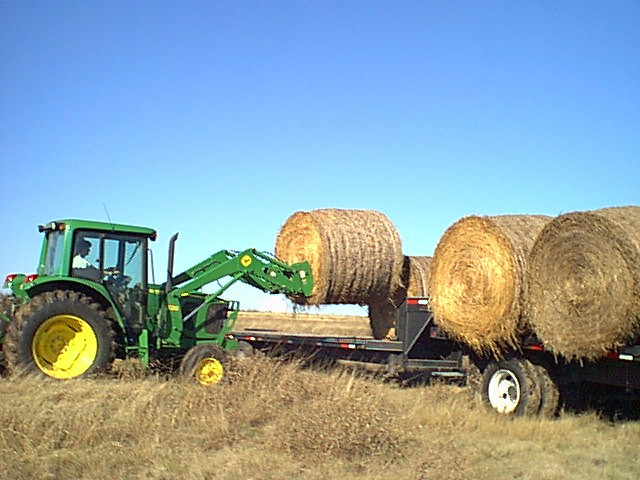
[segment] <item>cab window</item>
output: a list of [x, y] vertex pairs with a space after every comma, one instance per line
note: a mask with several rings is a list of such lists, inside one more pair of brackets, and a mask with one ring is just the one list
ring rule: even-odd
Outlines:
[[52, 275], [60, 272], [60, 269], [62, 265], [63, 247], [63, 231], [52, 231], [48, 233], [47, 242], [47, 247], [44, 271], [45, 275]]
[[100, 274], [100, 239], [95, 233], [79, 231], [74, 236], [73, 254], [71, 262], [71, 276], [88, 279], [95, 281], [99, 281], [101, 277]]
[[131, 286], [142, 285], [143, 281], [143, 267], [144, 239], [133, 237], [119, 237], [117, 238], [105, 238], [104, 243], [104, 255], [103, 262], [105, 275], [120, 279]]

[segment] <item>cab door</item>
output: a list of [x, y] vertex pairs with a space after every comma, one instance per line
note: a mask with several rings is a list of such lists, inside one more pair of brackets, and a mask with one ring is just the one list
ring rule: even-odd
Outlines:
[[146, 311], [146, 289], [147, 285], [146, 270], [146, 238], [142, 237], [109, 234], [105, 234], [102, 240], [102, 259], [103, 273], [102, 282], [111, 295], [123, 318], [129, 334], [134, 335], [139, 334], [144, 325], [144, 315]]

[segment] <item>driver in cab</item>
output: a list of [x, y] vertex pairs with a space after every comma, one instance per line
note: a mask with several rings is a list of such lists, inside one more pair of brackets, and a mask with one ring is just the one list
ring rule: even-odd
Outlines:
[[75, 247], [74, 256], [72, 262], [72, 272], [73, 276], [98, 281], [100, 280], [100, 271], [88, 261], [86, 257], [89, 255], [91, 248], [91, 243], [84, 239], [77, 241]]

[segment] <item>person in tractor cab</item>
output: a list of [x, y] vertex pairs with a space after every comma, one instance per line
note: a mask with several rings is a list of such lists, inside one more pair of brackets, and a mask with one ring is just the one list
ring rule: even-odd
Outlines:
[[89, 241], [82, 239], [77, 242], [75, 247], [75, 251], [72, 263], [72, 268], [87, 268], [92, 266], [86, 258], [90, 252], [91, 247], [91, 243]]
[[88, 240], [83, 239], [76, 242], [74, 252], [74, 256], [72, 262], [72, 276], [84, 278], [96, 281], [100, 280], [100, 271], [85, 258], [90, 254], [91, 244]]

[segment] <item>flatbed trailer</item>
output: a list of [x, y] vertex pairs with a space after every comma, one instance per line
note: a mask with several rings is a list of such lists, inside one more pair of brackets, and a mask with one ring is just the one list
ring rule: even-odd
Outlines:
[[254, 328], [241, 331], [234, 331], [230, 334], [240, 342], [245, 342], [259, 350], [276, 350], [278, 354], [296, 353], [302, 355], [308, 354], [318, 359], [343, 360], [383, 365], [391, 371], [423, 371], [429, 375], [447, 376], [464, 379], [463, 352], [459, 345], [447, 338], [433, 322], [433, 318], [428, 308], [428, 299], [410, 299], [400, 307], [398, 315], [397, 339], [377, 340], [370, 337], [313, 335], [284, 332]]
[[554, 415], [559, 407], [560, 385], [590, 383], [615, 386], [640, 391], [640, 345], [630, 345], [618, 352], [612, 352], [597, 362], [567, 361], [545, 350], [541, 342], [534, 337], [525, 338], [517, 350], [507, 352], [500, 358], [477, 355], [464, 345], [446, 336], [435, 323], [429, 307], [428, 298], [408, 298], [398, 310], [396, 326], [397, 338], [390, 340], [375, 340], [369, 337], [310, 335], [255, 329], [234, 331], [229, 334], [233, 339], [259, 350], [287, 354], [292, 353], [321, 360], [345, 360], [383, 366], [391, 373], [415, 373], [430, 377], [448, 378], [459, 383], [473, 385], [488, 406], [501, 413], [521, 415]]

